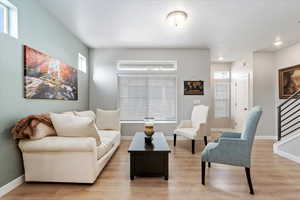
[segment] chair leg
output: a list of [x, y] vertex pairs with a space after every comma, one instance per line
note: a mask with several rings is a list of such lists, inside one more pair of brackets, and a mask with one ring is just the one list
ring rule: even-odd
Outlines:
[[[204, 143], [206, 147], [208, 143], [207, 136], [204, 136]], [[211, 163], [209, 161], [208, 163], [208, 167], [210, 168], [211, 167]]]
[[205, 171], [206, 165], [205, 161], [202, 161], [202, 169], [201, 167], [202, 171], [202, 185], [205, 185]]
[[208, 143], [207, 136], [204, 136], [204, 143], [206, 147]]
[[254, 195], [254, 192], [251, 179], [250, 168], [245, 168], [245, 170], [246, 174], [249, 187], [250, 191], [250, 194]]
[[174, 135], [174, 148], [176, 145], [176, 139], [177, 135], [175, 133]]
[[192, 154], [195, 154], [195, 140], [192, 140]]

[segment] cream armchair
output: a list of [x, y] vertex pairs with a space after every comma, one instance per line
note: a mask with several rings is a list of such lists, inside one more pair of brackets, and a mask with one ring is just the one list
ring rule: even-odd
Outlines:
[[176, 136], [178, 135], [183, 136], [187, 138], [192, 140], [192, 152], [194, 155], [195, 151], [195, 140], [202, 138], [200, 137], [204, 137], [204, 142], [206, 146], [207, 144], [207, 137], [209, 134], [207, 122], [208, 114], [209, 107], [202, 105], [196, 105], [198, 106], [194, 106], [192, 113], [191, 120], [182, 120], [181, 122], [174, 132], [174, 146], [176, 146]]

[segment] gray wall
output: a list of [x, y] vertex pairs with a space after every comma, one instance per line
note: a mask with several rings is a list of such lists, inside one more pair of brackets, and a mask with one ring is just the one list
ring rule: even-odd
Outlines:
[[[114, 109], [117, 107], [118, 93], [117, 82], [116, 65], [118, 60], [177, 60], [178, 64], [178, 72], [177, 76], [178, 84], [178, 122], [182, 119], [189, 119], [193, 105], [194, 100], [200, 99], [202, 104], [210, 105], [211, 100], [210, 93], [210, 57], [209, 50], [195, 49], [92, 49], [89, 56], [90, 60], [91, 73], [90, 88], [90, 108], [94, 110], [97, 108], [108, 109]], [[183, 80], [203, 80], [205, 85], [205, 96], [183, 96]], [[137, 131], [142, 130], [142, 124], [122, 124], [122, 135], [128, 136], [133, 134]], [[166, 124], [162, 125], [157, 125], [158, 129], [169, 135], [175, 128], [176, 124]]]
[[258, 52], [254, 53], [254, 103], [257, 105], [262, 105], [264, 110], [262, 118], [258, 128], [258, 134], [266, 136], [277, 136], [277, 106], [285, 100], [279, 99], [279, 90], [278, 69], [284, 68], [300, 64], [300, 43], [299, 43], [292, 46], [285, 48], [279, 50], [275, 52]]
[[263, 107], [263, 113], [260, 121], [258, 126], [257, 135], [270, 136], [276, 136], [275, 127], [275, 122], [276, 124], [275, 117], [276, 110], [275, 103], [275, 89], [277, 84], [275, 76], [276, 72], [274, 65], [274, 53], [270, 52], [256, 52], [253, 57], [254, 61], [253, 67], [254, 81], [254, 105], [259, 105]]
[[22, 45], [25, 44], [54, 57], [58, 58], [65, 63], [77, 68], [77, 55], [79, 52], [88, 57], [88, 48], [68, 31], [53, 17], [34, 0], [19, 1], [15, 0], [10, 1], [18, 8], [19, 32], [19, 39], [14, 39], [7, 35], [0, 33], [0, 126], [0, 187], [6, 184], [23, 173], [21, 157], [15, 143], [10, 134], [10, 130], [16, 121], [20, 118], [30, 114], [47, 112], [51, 111], [56, 112], [71, 110], [83, 110], [88, 108], [88, 74], [79, 73], [79, 101], [36, 100], [27, 100], [23, 98], [23, 50]]

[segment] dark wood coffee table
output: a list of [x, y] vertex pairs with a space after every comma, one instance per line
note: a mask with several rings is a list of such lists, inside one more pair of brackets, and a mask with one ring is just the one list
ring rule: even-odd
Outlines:
[[164, 135], [160, 132], [155, 132], [153, 136], [152, 146], [145, 144], [145, 136], [144, 132], [137, 132], [134, 137], [132, 141], [128, 150], [130, 154], [130, 179], [133, 180], [135, 176], [155, 177], [159, 176], [163, 176], [167, 181], [169, 174], [169, 156], [168, 156], [171, 151]]

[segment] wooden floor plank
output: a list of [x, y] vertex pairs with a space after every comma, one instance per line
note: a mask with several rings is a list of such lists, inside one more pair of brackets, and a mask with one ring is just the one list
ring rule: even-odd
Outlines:
[[236, 167], [217, 164], [212, 164], [212, 168], [207, 169], [206, 186], [201, 185], [200, 158], [200, 152], [204, 147], [202, 142], [197, 142], [196, 154], [191, 154], [191, 148], [190, 141], [181, 141], [177, 142], [176, 149], [173, 148], [172, 142], [169, 142], [172, 149], [170, 156], [170, 174], [169, 181], [166, 181], [162, 178], [143, 178], [137, 177], [134, 181], [130, 181], [129, 176], [129, 156], [127, 152], [129, 145], [129, 141], [122, 141], [120, 147], [104, 170], [93, 185], [77, 184], [60, 184], [38, 183], [23, 184], [19, 187], [2, 198], [4, 200], [99, 200], [103, 199], [112, 200], [145, 200], [186, 200], [200, 199], [207, 200], [231, 200], [235, 199], [250, 200], [295, 200], [300, 199], [300, 165], [296, 163], [273, 154], [272, 149], [273, 141], [255, 141], [252, 157], [252, 179], [255, 191], [255, 196], [250, 195], [244, 170], [243, 168]]

